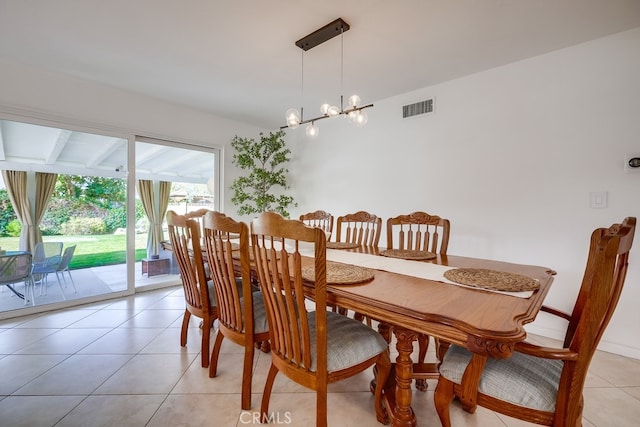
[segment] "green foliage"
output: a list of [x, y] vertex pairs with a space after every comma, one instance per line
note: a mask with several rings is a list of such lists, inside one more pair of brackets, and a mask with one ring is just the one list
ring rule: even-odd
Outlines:
[[260, 132], [260, 140], [236, 137], [230, 142], [235, 151], [232, 163], [250, 174], [236, 178], [230, 187], [234, 194], [231, 200], [237, 206], [239, 215], [247, 215], [269, 211], [275, 211], [289, 218], [288, 206], [297, 206], [291, 196], [274, 194], [272, 190], [276, 186], [284, 190], [288, 189], [287, 176], [288, 170], [283, 165], [290, 161], [291, 152], [286, 146], [284, 139], [285, 132], [281, 130], [274, 133], [270, 132], [267, 136]]
[[106, 231], [106, 226], [103, 220], [99, 218], [77, 217], [73, 217], [66, 223], [62, 224], [61, 229], [62, 234], [67, 235], [91, 235], [104, 234]]
[[112, 232], [119, 228], [126, 228], [127, 222], [127, 215], [126, 208], [123, 206], [115, 208], [106, 211], [106, 215], [104, 217], [104, 223], [106, 227], [106, 232]]
[[7, 226], [11, 221], [16, 219], [16, 215], [14, 211], [6, 189], [0, 189], [0, 235], [8, 235], [6, 230]]
[[21, 233], [22, 227], [22, 225], [20, 221], [16, 219], [14, 219], [7, 224], [6, 229], [6, 235], [12, 237], [19, 237]]
[[73, 200], [82, 200], [103, 208], [109, 208], [115, 205], [121, 205], [125, 203], [126, 199], [126, 181], [123, 179], [75, 175], [59, 175], [57, 179], [54, 191], [54, 198]]

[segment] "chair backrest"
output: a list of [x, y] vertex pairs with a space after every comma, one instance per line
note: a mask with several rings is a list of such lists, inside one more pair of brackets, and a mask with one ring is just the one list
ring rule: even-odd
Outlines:
[[47, 261], [47, 264], [59, 264], [63, 247], [63, 242], [38, 242], [35, 246], [33, 256], [33, 263], [42, 263]]
[[317, 211], [304, 214], [300, 215], [300, 220], [307, 225], [313, 227], [318, 227], [324, 230], [325, 232], [330, 234], [333, 231], [334, 219], [333, 215], [322, 210], [317, 210]]
[[387, 244], [387, 249], [414, 250], [428, 251], [433, 253], [446, 254], [448, 245], [450, 230], [450, 224], [449, 220], [423, 212], [414, 212], [407, 215], [401, 215], [388, 219], [386, 224]]
[[178, 265], [184, 290], [185, 298], [187, 305], [190, 310], [208, 312], [210, 305], [210, 297], [205, 274], [201, 244], [192, 244], [192, 242], [200, 242], [200, 227], [197, 221], [178, 214], [171, 210], [166, 213], [166, 218], [172, 249]]
[[68, 269], [70, 261], [72, 259], [77, 245], [70, 245], [72, 246], [67, 246], [64, 250], [61, 260], [57, 268], [58, 271], [63, 271], [67, 269]]
[[[274, 357], [280, 359], [287, 369], [297, 371], [302, 375], [309, 375], [312, 371], [324, 376], [326, 385], [327, 365], [326, 317], [326, 238], [322, 229], [307, 227], [300, 221], [286, 219], [276, 213], [265, 212], [251, 222], [252, 246], [258, 278], [265, 302], [269, 326], [271, 350]], [[316, 342], [311, 344], [310, 317], [311, 313], [307, 311], [303, 286], [303, 259], [300, 251], [306, 244], [313, 243], [315, 260], [305, 259], [313, 269], [311, 277], [315, 282], [314, 290], [316, 337]], [[312, 349], [317, 349], [317, 356], [314, 360]]]
[[203, 208], [193, 211], [192, 211], [185, 213], [185, 217], [188, 219], [192, 219], [196, 221], [198, 224], [200, 228], [200, 236], [202, 237], [204, 234], [204, 217], [209, 210], [205, 208]]
[[27, 252], [16, 255], [0, 255], [0, 284], [11, 284], [25, 279], [30, 276], [32, 267], [32, 254]]
[[[218, 321], [228, 329], [237, 333], [245, 333], [248, 342], [252, 341], [253, 330], [253, 322], [249, 321], [245, 324], [244, 319], [253, 319], [253, 307], [251, 281], [249, 245], [249, 231], [246, 223], [236, 221], [222, 213], [213, 211], [209, 211], [204, 217], [204, 240], [207, 253], [207, 259], [217, 299]], [[239, 262], [239, 270], [242, 281], [242, 293], [239, 292], [236, 284], [237, 270], [235, 266]]]
[[[578, 365], [583, 364], [588, 365], [617, 305], [625, 281], [629, 254], [633, 241], [636, 225], [636, 218], [628, 217], [620, 224], [615, 224], [608, 228], [598, 228], [592, 233], [589, 253], [582, 284], [571, 315], [565, 338], [565, 347], [579, 353]], [[586, 365], [583, 373], [586, 374]]]
[[360, 245], [377, 247], [379, 243], [381, 229], [382, 223], [382, 219], [374, 215], [364, 211], [357, 212], [338, 217], [336, 225], [336, 242], [341, 242], [356, 243]]

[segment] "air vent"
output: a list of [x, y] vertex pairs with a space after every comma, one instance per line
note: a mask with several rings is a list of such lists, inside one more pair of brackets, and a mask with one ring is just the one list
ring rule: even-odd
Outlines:
[[403, 106], [403, 118], [407, 118], [415, 116], [433, 112], [433, 99], [430, 99], [423, 101]]

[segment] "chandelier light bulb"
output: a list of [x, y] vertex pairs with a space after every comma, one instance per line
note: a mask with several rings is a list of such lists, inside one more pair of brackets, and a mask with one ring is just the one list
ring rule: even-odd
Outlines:
[[354, 94], [355, 95], [350, 96], [348, 101], [350, 106], [353, 107], [357, 107], [361, 102], [361, 100], [359, 96]]
[[348, 113], [348, 117], [351, 122], [355, 124], [357, 122], [359, 115], [360, 117], [361, 111], [359, 110], [353, 110]]
[[367, 123], [368, 119], [367, 113], [364, 111], [359, 111], [359, 113], [356, 118], [355, 121], [356, 126], [361, 127], [365, 125]]
[[313, 122], [307, 126], [306, 131], [306, 135], [310, 137], [316, 137], [319, 133], [319, 129]]
[[323, 103], [320, 107], [320, 111], [322, 115], [328, 115], [328, 111], [330, 107], [331, 106], [327, 103]]
[[285, 118], [288, 123], [293, 122], [295, 121], [300, 122], [300, 114], [298, 110], [294, 108], [291, 108], [287, 110], [285, 114]]
[[336, 106], [330, 106], [327, 112], [330, 117], [334, 117], [339, 115], [340, 113], [340, 109]]

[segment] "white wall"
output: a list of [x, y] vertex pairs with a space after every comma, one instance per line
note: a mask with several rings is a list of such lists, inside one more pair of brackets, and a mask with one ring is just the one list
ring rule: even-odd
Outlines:
[[[211, 115], [192, 109], [109, 87], [55, 73], [46, 72], [26, 66], [0, 62], [0, 112], [25, 113], [25, 121], [29, 121], [28, 116], [57, 121], [62, 128], [65, 123], [77, 126], [86, 126], [106, 132], [126, 133], [182, 142], [208, 147], [227, 148], [235, 134], [248, 137], [256, 137], [263, 129]], [[223, 168], [225, 181], [231, 181], [237, 174], [232, 167]], [[225, 190], [223, 206], [232, 207], [229, 192]], [[224, 156], [230, 158], [229, 149]]]
[[[303, 129], [289, 131], [289, 141], [295, 155], [291, 170], [294, 193], [299, 205], [292, 216], [320, 208], [338, 215], [364, 209], [385, 218], [420, 210], [450, 218], [453, 227], [448, 253], [547, 266], [559, 272], [546, 302], [566, 311], [572, 307], [584, 271], [591, 230], [620, 221], [627, 216], [640, 216], [640, 174], [623, 174], [623, 159], [627, 153], [640, 153], [640, 28], [377, 102], [369, 112], [369, 123], [363, 128], [355, 128], [339, 119], [319, 121], [320, 137], [308, 140]], [[600, 348], [640, 359], [640, 335], [635, 328], [640, 322], [640, 242], [632, 251], [626, 285], [617, 309]], [[423, 100], [435, 96], [435, 114], [402, 120], [402, 105]], [[563, 335], [562, 324], [542, 315], [527, 330], [556, 338]], [[590, 209], [590, 191], [608, 191], [609, 201], [607, 209]], [[400, 63], [397, 78], [402, 78]]]

